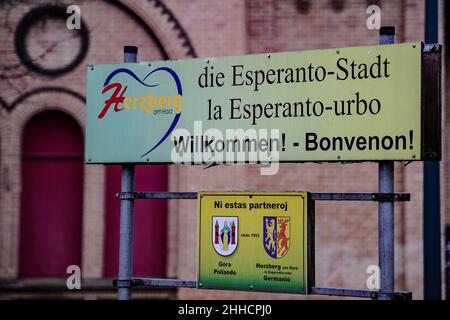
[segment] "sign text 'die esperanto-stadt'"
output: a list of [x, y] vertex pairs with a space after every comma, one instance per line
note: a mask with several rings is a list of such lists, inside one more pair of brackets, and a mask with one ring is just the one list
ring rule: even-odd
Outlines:
[[420, 160], [421, 140], [421, 43], [402, 44], [214, 58], [104, 65], [96, 65], [88, 68], [87, 102], [86, 163], [193, 163], [224, 162], [232, 158], [236, 162], [273, 160], [286, 161], [409, 160]]

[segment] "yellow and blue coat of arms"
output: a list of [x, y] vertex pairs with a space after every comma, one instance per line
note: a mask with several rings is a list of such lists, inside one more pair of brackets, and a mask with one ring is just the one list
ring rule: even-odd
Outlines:
[[285, 256], [289, 250], [290, 244], [290, 217], [263, 216], [263, 240], [264, 248], [267, 254], [271, 257], [275, 259], [281, 258]]

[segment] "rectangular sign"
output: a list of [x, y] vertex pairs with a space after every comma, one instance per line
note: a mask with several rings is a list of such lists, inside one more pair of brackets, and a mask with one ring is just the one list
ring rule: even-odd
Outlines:
[[87, 96], [86, 163], [183, 163], [190, 164], [244, 162], [264, 162], [414, 160], [421, 160], [421, 85], [422, 43], [397, 44], [348, 48], [169, 61], [162, 61], [90, 66], [87, 71]]
[[198, 288], [299, 293], [308, 294], [310, 289], [313, 270], [310, 260], [313, 248], [312, 243], [309, 239], [312, 235], [312, 219], [308, 216], [307, 199], [307, 192], [201, 192], [199, 196], [199, 228], [198, 271], [197, 284]]

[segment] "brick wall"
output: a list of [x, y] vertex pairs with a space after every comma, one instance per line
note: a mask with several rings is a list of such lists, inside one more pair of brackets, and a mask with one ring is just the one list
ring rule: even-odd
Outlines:
[[[43, 86], [68, 88], [85, 96], [85, 64], [122, 62], [122, 46], [128, 44], [139, 46], [139, 60], [188, 57], [193, 54], [167, 10], [172, 14], [185, 30], [199, 57], [378, 44], [378, 31], [365, 28], [367, 0], [347, 0], [342, 11], [337, 12], [328, 0], [310, 1], [309, 12], [303, 13], [298, 10], [298, 0], [236, 0], [222, 1], [200, 0], [193, 1], [175, 0], [158, 1], [154, 0], [128, 0], [122, 2], [135, 16], [128, 14], [118, 6], [101, 1], [79, 1], [83, 18], [90, 29], [90, 45], [88, 53], [82, 64], [69, 73], [57, 78], [49, 78], [30, 73], [22, 66], [14, 51], [14, 32], [17, 21], [36, 4], [17, 4], [10, 10], [0, 7], [0, 21], [7, 21], [0, 29], [3, 65], [19, 65], [24, 74], [16, 78], [0, 79], [0, 95], [9, 106], [24, 93]], [[217, 166], [208, 169], [198, 166], [187, 167], [174, 165], [169, 168], [170, 191], [233, 190], [273, 191], [304, 190], [316, 192], [377, 192], [377, 163], [359, 164], [282, 164], [277, 176], [260, 176], [258, 165]], [[367, 266], [378, 262], [377, 235], [377, 207], [375, 203], [351, 203], [320, 203], [317, 207], [316, 232], [316, 284], [322, 286], [365, 287]], [[56, 108], [68, 112], [84, 127], [84, 106], [74, 98], [53, 92], [24, 100], [9, 112], [0, 106], [0, 278], [16, 278], [18, 265], [18, 233], [20, 206], [20, 139], [24, 124], [31, 115], [48, 108]], [[395, 191], [411, 192], [412, 199], [410, 203], [396, 205], [396, 290], [412, 290], [415, 298], [422, 297], [422, 163], [412, 163], [407, 166], [397, 163], [395, 167]], [[169, 203], [168, 253], [168, 276], [183, 279], [196, 279], [196, 201], [176, 200]], [[83, 276], [100, 277], [102, 268], [103, 208], [104, 167], [100, 166], [85, 166], [85, 181], [83, 223]], [[396, 25], [398, 42], [423, 40], [424, 16], [424, 3], [419, 0], [391, 1], [381, 0], [382, 25]], [[245, 293], [186, 289], [178, 291], [177, 298], [201, 298], [218, 299], [255, 298], [272, 299], [305, 297], [259, 293]], [[137, 22], [136, 15], [153, 31], [156, 41], [150, 37], [141, 23]], [[442, 165], [444, 177], [450, 175], [446, 152]], [[443, 184], [445, 194], [449, 184]], [[448, 209], [450, 202], [444, 198]], [[445, 124], [450, 121], [447, 114]]]

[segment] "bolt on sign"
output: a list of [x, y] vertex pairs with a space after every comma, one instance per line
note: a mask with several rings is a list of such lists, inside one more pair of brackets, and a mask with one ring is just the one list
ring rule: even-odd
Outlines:
[[304, 192], [200, 192], [199, 197], [199, 234], [197, 287], [207, 289], [220, 289], [277, 292], [308, 294], [312, 285], [313, 271], [312, 253], [313, 249], [312, 217], [307, 204], [308, 194]]
[[424, 140], [421, 130], [421, 87], [422, 43], [399, 44], [213, 58], [88, 66], [87, 74], [86, 163], [186, 163], [193, 164], [255, 161], [263, 162], [268, 159], [283, 162], [319, 161], [421, 160]]

